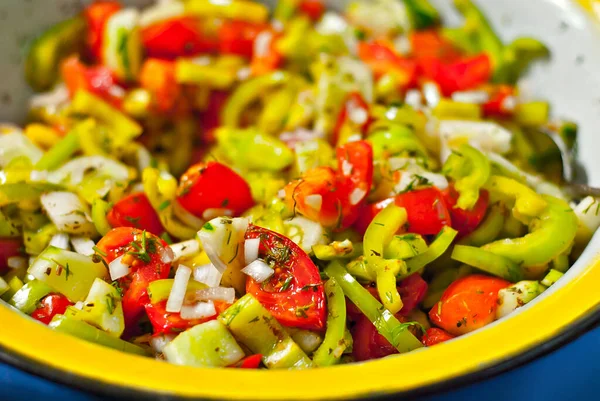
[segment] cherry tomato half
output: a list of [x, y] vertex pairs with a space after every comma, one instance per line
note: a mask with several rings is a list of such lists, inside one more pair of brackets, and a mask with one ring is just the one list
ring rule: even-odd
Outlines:
[[214, 305], [217, 312], [212, 316], [200, 319], [192, 319], [188, 320], [181, 318], [180, 313], [166, 312], [166, 300], [154, 304], [149, 302], [145, 304], [145, 309], [149, 319], [153, 327], [153, 331], [155, 335], [173, 333], [177, 333], [197, 325], [215, 319], [223, 311], [231, 305], [226, 303], [215, 301]]
[[451, 216], [452, 227], [458, 231], [461, 236], [467, 235], [468, 234], [477, 228], [485, 216], [489, 205], [489, 194], [486, 190], [481, 190], [478, 200], [472, 210], [465, 210], [457, 207], [456, 205], [459, 195], [452, 184], [444, 192], [444, 197]]
[[68, 306], [73, 305], [73, 303], [65, 296], [61, 294], [49, 294], [43, 298], [40, 302], [40, 306], [32, 312], [31, 317], [47, 325], [48, 325], [55, 315], [64, 314]]
[[456, 338], [443, 330], [438, 328], [429, 328], [426, 332], [422, 339], [422, 344], [428, 347]]
[[141, 33], [143, 46], [146, 52], [149, 57], [159, 58], [171, 60], [180, 57], [187, 57], [197, 55], [203, 53], [215, 51], [218, 45], [216, 35], [211, 37], [209, 30], [204, 28], [202, 22], [193, 17], [178, 17], [155, 23], [142, 29]]
[[250, 188], [246, 181], [229, 167], [218, 162], [211, 161], [206, 163], [199, 163], [189, 168], [182, 176], [177, 193], [177, 200], [183, 208], [199, 218], [203, 218], [203, 213], [209, 209], [229, 209], [233, 215], [240, 215], [254, 204]]
[[246, 291], [254, 296], [264, 307], [268, 309], [279, 322], [285, 326], [292, 327], [297, 327], [310, 330], [322, 330], [325, 326], [326, 314], [324, 290], [318, 269], [307, 254], [291, 240], [275, 232], [257, 226], [251, 225], [246, 232], [246, 239], [260, 238], [259, 258], [274, 266], [275, 272], [271, 278], [262, 283], [258, 283], [250, 277], [247, 278]]
[[235, 364], [230, 366], [231, 367], [235, 368], [250, 369], [257, 369], [260, 367], [262, 359], [262, 355], [260, 354], [256, 354], [245, 357], [241, 360]]
[[430, 310], [429, 315], [431, 322], [453, 335], [461, 335], [478, 329], [494, 321], [496, 313], [498, 297], [498, 291], [511, 285], [508, 281], [498, 278], [481, 275], [471, 275], [455, 281], [445, 290], [439, 302]]

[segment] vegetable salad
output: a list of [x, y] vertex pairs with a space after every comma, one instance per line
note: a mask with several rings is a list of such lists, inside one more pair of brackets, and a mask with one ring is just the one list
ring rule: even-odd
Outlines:
[[472, 0], [453, 0], [465, 23], [456, 27], [445, 26], [428, 0], [353, 1], [341, 12], [330, 11], [318, 0], [280, 0], [272, 12], [262, 4], [244, 0], [169, 0], [139, 10], [108, 0], [92, 2], [79, 14], [52, 27], [30, 44], [24, 70], [33, 90], [26, 126], [0, 125], [0, 297], [9, 304], [52, 329], [119, 350], [183, 365], [246, 368], [307, 368], [374, 359], [435, 345], [482, 327], [529, 303], [563, 276], [600, 224], [598, 199], [573, 199], [562, 188], [561, 149], [575, 148], [577, 124], [550, 118], [549, 103], [520, 94], [518, 80], [531, 62], [549, 55], [544, 44], [528, 36], [504, 43]]

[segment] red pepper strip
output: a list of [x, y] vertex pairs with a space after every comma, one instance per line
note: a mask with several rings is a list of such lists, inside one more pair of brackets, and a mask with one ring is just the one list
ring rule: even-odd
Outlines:
[[49, 294], [43, 298], [40, 302], [40, 306], [32, 312], [31, 317], [47, 325], [48, 325], [55, 315], [64, 314], [68, 306], [74, 305], [66, 296], [59, 294]]
[[421, 189], [407, 192], [397, 195], [395, 199], [396, 205], [406, 208], [408, 226], [406, 231], [423, 235], [433, 235], [439, 233], [444, 226], [451, 226], [451, 217], [443, 195], [441, 191], [435, 187]]
[[438, 328], [429, 328], [426, 332], [422, 339], [422, 343], [428, 347], [456, 338], [455, 337], [443, 330]]
[[251, 369], [258, 369], [260, 366], [262, 359], [262, 355], [260, 354], [256, 354], [245, 357], [241, 360], [233, 365], [229, 366], [230, 367], [234, 368]]

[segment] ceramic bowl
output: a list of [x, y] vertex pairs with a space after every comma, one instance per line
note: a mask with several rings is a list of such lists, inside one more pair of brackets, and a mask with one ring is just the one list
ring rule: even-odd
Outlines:
[[[103, 394], [147, 396], [159, 396], [163, 399], [177, 398], [246, 399], [341, 399], [393, 394], [407, 396], [441, 391], [449, 386], [469, 383], [521, 364], [575, 337], [600, 320], [598, 286], [600, 279], [600, 235], [596, 235], [581, 257], [560, 281], [536, 300], [511, 315], [476, 332], [432, 348], [370, 362], [303, 371], [267, 371], [206, 369], [183, 367], [122, 353], [55, 332], [9, 308], [6, 304], [0, 304], [0, 359], [46, 378]], [[600, 114], [600, 27], [578, 2], [569, 0], [477, 0], [505, 39], [509, 40], [519, 35], [529, 35], [543, 39], [552, 50], [552, 61], [536, 65], [521, 85], [526, 95], [550, 100], [555, 116], [567, 116], [581, 124], [579, 156], [590, 184], [600, 186], [600, 138], [597, 131]], [[22, 78], [22, 48], [28, 38], [61, 19], [78, 11], [81, 5], [78, 0], [1, 0], [0, 9], [0, 120], [19, 121], [24, 115], [29, 91]], [[457, 20], [447, 0], [434, 0], [450, 22]], [[588, 11], [593, 9], [592, 0], [587, 0]]]

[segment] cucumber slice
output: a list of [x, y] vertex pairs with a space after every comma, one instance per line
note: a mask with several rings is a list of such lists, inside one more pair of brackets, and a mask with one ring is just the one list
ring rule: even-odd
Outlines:
[[12, 297], [9, 302], [10, 304], [26, 314], [31, 314], [37, 307], [38, 302], [52, 291], [51, 287], [39, 280], [34, 279], [34, 280], [28, 282], [21, 287]]
[[88, 295], [80, 312], [76, 314], [77, 318], [103, 330], [113, 337], [119, 338], [123, 333], [125, 326], [121, 298], [116, 288], [99, 278], [96, 278], [93, 283]]

